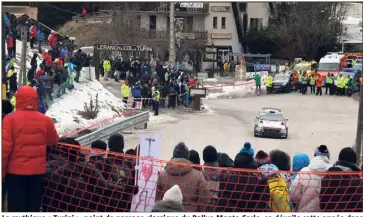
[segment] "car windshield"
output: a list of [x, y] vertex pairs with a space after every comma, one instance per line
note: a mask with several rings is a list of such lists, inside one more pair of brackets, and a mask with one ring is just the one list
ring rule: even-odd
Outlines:
[[260, 120], [276, 121], [283, 121], [283, 117], [281, 113], [268, 113], [264, 114], [260, 116]]
[[294, 66], [293, 70], [299, 71], [300, 70], [307, 70], [305, 71], [310, 70], [311, 70], [311, 66], [309, 65], [302, 65], [298, 64]]
[[280, 74], [276, 74], [278, 75], [275, 75], [274, 79], [277, 80], [287, 80], [288, 79], [288, 75]]
[[339, 64], [337, 63], [320, 63], [318, 69], [316, 70], [321, 71], [338, 71], [339, 67]]

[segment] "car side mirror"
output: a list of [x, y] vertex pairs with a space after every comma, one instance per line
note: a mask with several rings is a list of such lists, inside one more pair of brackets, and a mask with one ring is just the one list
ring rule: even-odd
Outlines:
[[259, 117], [257, 116], [254, 118], [259, 119]]

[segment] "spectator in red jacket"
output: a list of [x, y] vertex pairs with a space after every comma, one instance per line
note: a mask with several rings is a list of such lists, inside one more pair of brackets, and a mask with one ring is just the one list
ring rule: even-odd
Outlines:
[[50, 45], [52, 49], [53, 48], [56, 46], [57, 40], [57, 34], [55, 31], [51, 36], [48, 41], [49, 43], [49, 47]]
[[36, 25], [32, 25], [29, 30], [30, 40], [30, 46], [32, 50], [34, 46], [35, 41], [36, 43], [37, 35], [37, 30]]
[[42, 65], [40, 68], [36, 73], [35, 80], [39, 81], [39, 78], [43, 75], [45, 75], [44, 67]]
[[7, 37], [6, 41], [7, 45], [8, 55], [10, 58], [13, 57], [15, 57], [14, 46], [14, 39], [11, 32], [10, 32], [8, 36]]
[[51, 69], [52, 65], [52, 57], [51, 50], [48, 50], [48, 52], [44, 54], [45, 66], [45, 71], [49, 71], [47, 70]]
[[16, 111], [8, 115], [3, 119], [2, 136], [2, 178], [6, 180], [8, 191], [8, 212], [39, 212], [41, 205], [43, 176], [46, 172], [46, 152], [47, 146], [57, 144], [59, 136], [51, 119], [45, 115], [38, 112], [38, 98], [37, 91], [33, 88], [28, 86], [24, 86], [19, 88], [15, 95], [16, 99]]

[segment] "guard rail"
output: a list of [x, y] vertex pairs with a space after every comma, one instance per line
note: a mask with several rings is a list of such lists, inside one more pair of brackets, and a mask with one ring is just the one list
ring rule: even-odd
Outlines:
[[134, 128], [139, 125], [147, 123], [149, 120], [149, 111], [134, 110], [132, 114], [128, 116], [127, 114], [125, 117], [126, 118], [115, 123], [109, 125], [101, 129], [95, 130], [95, 131], [77, 138], [76, 139], [81, 145], [82, 146], [90, 146], [91, 143], [97, 140], [106, 140], [112, 135], [116, 133], [120, 133], [128, 129]]

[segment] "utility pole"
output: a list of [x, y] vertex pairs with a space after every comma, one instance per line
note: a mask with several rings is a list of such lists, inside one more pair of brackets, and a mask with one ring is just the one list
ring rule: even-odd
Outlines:
[[355, 151], [357, 155], [358, 165], [360, 165], [362, 164], [363, 150], [362, 146], [363, 128], [363, 88], [361, 83], [360, 85], [360, 94], [359, 105], [358, 116], [357, 133], [356, 138]]
[[20, 74], [19, 80], [22, 86], [26, 85], [27, 80], [26, 71], [26, 64], [27, 42], [27, 36], [28, 30], [27, 26], [23, 26], [21, 30], [22, 49], [21, 56]]
[[171, 67], [174, 67], [175, 65], [175, 36], [174, 31], [175, 25], [174, 19], [175, 21], [175, 4], [176, 3], [172, 2], [170, 4], [170, 24], [169, 29], [170, 35], [169, 33], [170, 38], [169, 49], [169, 62]]

